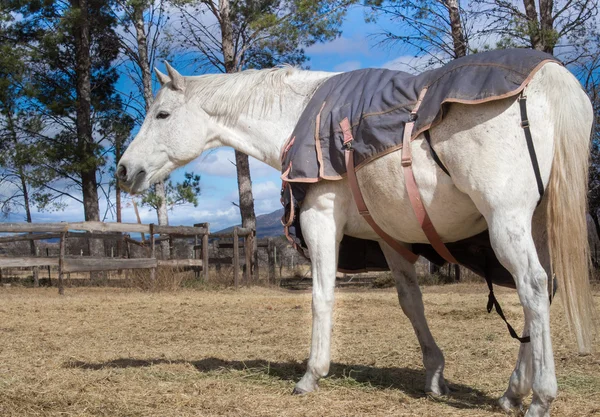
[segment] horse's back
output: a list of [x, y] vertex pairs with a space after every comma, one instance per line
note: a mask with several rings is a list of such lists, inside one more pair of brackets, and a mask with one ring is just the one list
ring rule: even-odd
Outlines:
[[[536, 180], [521, 121], [519, 102], [515, 97], [475, 105], [454, 103], [447, 107], [443, 120], [431, 129], [432, 145], [440, 159], [450, 172], [450, 177], [438, 166], [432, 157], [431, 149], [422, 134], [412, 142], [413, 170], [422, 200], [438, 232], [444, 241], [456, 241], [479, 233], [488, 227], [481, 213], [488, 206], [530, 207], [539, 198]], [[377, 223], [398, 240], [408, 242], [427, 242], [413, 212], [405, 186], [400, 150], [383, 156], [361, 168], [357, 174], [360, 187], [370, 211]], [[528, 117], [544, 187], [548, 184], [554, 151], [554, 135], [556, 120], [552, 120], [552, 104], [547, 91], [548, 71], [556, 77], [556, 69], [547, 71], [546, 67], [554, 66], [568, 72], [563, 75], [569, 77], [568, 71], [554, 63], [548, 63], [532, 79], [526, 89]], [[352, 204], [348, 209], [347, 234], [360, 236], [365, 224]], [[564, 97], [565, 100], [580, 100], [577, 97]]]

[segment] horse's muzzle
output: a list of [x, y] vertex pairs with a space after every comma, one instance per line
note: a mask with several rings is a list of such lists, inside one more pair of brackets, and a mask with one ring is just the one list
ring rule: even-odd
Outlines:
[[138, 167], [128, 167], [126, 163], [120, 162], [117, 168], [116, 176], [120, 184], [122, 189], [132, 194], [141, 191], [145, 189], [144, 185], [146, 181], [147, 175], [146, 171], [142, 168]]

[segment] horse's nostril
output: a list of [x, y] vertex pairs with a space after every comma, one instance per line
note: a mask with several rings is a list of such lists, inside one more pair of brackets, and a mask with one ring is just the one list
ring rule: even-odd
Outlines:
[[127, 177], [127, 170], [125, 166], [120, 164], [117, 169], [117, 175], [118, 179], [122, 181], [126, 181]]

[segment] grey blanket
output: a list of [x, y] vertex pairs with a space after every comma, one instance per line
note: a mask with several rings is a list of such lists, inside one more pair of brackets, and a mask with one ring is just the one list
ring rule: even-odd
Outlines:
[[[287, 219], [291, 206], [297, 206], [301, 203], [310, 184], [322, 180], [340, 180], [346, 172], [344, 159], [343, 136], [338, 122], [347, 117], [351, 123], [354, 139], [353, 146], [357, 170], [374, 159], [401, 147], [404, 126], [422, 90], [427, 87], [411, 139], [443, 120], [445, 106], [449, 103], [475, 104], [515, 96], [520, 93], [539, 68], [549, 61], [558, 62], [553, 56], [538, 51], [523, 49], [513, 49], [486, 52], [469, 56], [455, 60], [443, 67], [416, 75], [383, 69], [364, 69], [336, 75], [326, 80], [314, 94], [300, 118], [282, 155], [283, 204], [287, 207], [284, 222], [292, 222], [296, 227], [296, 234], [301, 238], [297, 219]], [[355, 255], [346, 256], [343, 244], [340, 256], [340, 269], [353, 270], [342, 265], [344, 259], [358, 259]], [[367, 259], [364, 269], [386, 268], [380, 261], [370, 263]], [[373, 249], [366, 242], [354, 242], [365, 248], [365, 252], [373, 253]], [[424, 247], [423, 253], [428, 253], [427, 245], [419, 245]]]

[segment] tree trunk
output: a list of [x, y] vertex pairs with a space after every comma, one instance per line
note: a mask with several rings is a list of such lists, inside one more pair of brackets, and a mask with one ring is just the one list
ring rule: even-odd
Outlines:
[[256, 229], [256, 220], [254, 208], [254, 204], [252, 190], [252, 185], [249, 166], [249, 156], [241, 152], [235, 151], [237, 171], [237, 175], [239, 194], [239, 206], [242, 219], [242, 227], [247, 228]]
[[[30, 203], [26, 180], [23, 168], [22, 166], [19, 166], [19, 173], [23, 194], [23, 202], [26, 214], [26, 220], [28, 223], [32, 223], [32, 219], [30, 207]], [[39, 271], [38, 267], [33, 267], [32, 271], [33, 273], [33, 279], [34, 287], [39, 287]], [[33, 257], [37, 256], [37, 249], [35, 240], [30, 240], [30, 252]]]
[[541, 40], [542, 45], [541, 47], [543, 51], [552, 54], [554, 49], [554, 46], [556, 42], [556, 34], [553, 27], [553, 18], [552, 14], [553, 10], [553, 0], [539, 0], [540, 16]]
[[[143, 94], [146, 113], [148, 112], [153, 101], [152, 84], [152, 77], [148, 55], [147, 36], [143, 14], [146, 6], [142, 3], [133, 3], [133, 19], [136, 32], [138, 61], [142, 77]], [[160, 205], [156, 208], [158, 223], [160, 225], [169, 225], [166, 195], [164, 181], [161, 181], [155, 184], [155, 195], [160, 199]], [[167, 258], [169, 253], [169, 245], [167, 241], [161, 241], [160, 243], [163, 260]]]
[[232, 73], [237, 71], [237, 64], [235, 55], [233, 33], [233, 26], [231, 21], [229, 0], [219, 0], [220, 25], [221, 27], [222, 40], [221, 45], [224, 59], [225, 73]]
[[[97, 167], [94, 151], [95, 146], [92, 135], [91, 112], [91, 89], [90, 78], [91, 74], [90, 43], [90, 25], [88, 13], [88, 0], [71, 0], [71, 6], [78, 11], [77, 22], [74, 27], [75, 51], [75, 67], [77, 83], [76, 89], [77, 99], [76, 120], [77, 140], [77, 149], [82, 165], [81, 172], [84, 212], [85, 221], [100, 221], [96, 173]], [[90, 256], [103, 256], [102, 240], [90, 239], [89, 244]]]
[[145, 25], [143, 17], [144, 8], [145, 8], [143, 4], [138, 3], [133, 5], [133, 10], [134, 24], [136, 32], [137, 43], [138, 61], [142, 76], [143, 93], [146, 112], [148, 111], [153, 101], [151, 72], [149, 60], [148, 58], [147, 35], [145, 31]]
[[[242, 222], [242, 227], [256, 229], [256, 218], [255, 214], [250, 170], [249, 165], [249, 156], [236, 150], [235, 153], [239, 198], [239, 205]], [[230, 7], [229, 0], [219, 0], [219, 6], [222, 41], [222, 51], [224, 59], [225, 72], [229, 73], [238, 72], [238, 65], [235, 54], [233, 34], [233, 28], [230, 16]], [[255, 238], [251, 237], [252, 241], [252, 248], [253, 253], [251, 259], [256, 260], [257, 256], [257, 243]], [[251, 268], [254, 269], [256, 265]]]
[[448, 10], [451, 28], [454, 56], [455, 59], [466, 56], [467, 48], [466, 39], [462, 25], [459, 6], [458, 0], [446, 0], [445, 4]]
[[535, 0], [523, 0], [527, 18], [528, 24], [528, 31], [532, 48], [538, 50], [544, 50], [541, 40], [540, 35], [540, 31], [538, 17], [536, 7]]
[[[164, 182], [160, 181], [155, 184], [155, 194], [160, 200], [160, 205], [156, 208], [157, 213], [158, 223], [160, 225], [169, 225], [168, 214], [166, 202], [166, 196]], [[170, 259], [171, 248], [169, 242], [165, 240], [160, 242], [160, 251], [163, 259]]]

